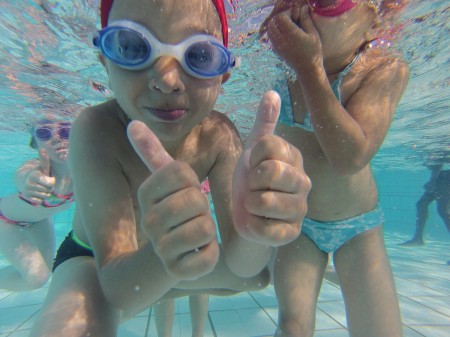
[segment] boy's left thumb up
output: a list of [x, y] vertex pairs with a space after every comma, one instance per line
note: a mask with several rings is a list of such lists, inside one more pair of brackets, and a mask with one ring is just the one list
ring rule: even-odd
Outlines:
[[245, 147], [247, 149], [252, 148], [257, 142], [260, 138], [268, 134], [273, 134], [279, 115], [280, 111], [281, 103], [280, 97], [277, 92], [271, 90], [266, 92], [263, 96], [260, 103], [254, 124], [253, 128], [246, 142]]
[[127, 135], [134, 149], [152, 173], [173, 160], [171, 156], [166, 151], [156, 136], [143, 122], [137, 121], [132, 121], [127, 128]]

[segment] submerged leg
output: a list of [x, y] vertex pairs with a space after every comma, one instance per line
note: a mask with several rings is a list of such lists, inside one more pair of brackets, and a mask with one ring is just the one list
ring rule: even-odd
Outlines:
[[382, 227], [378, 226], [355, 237], [336, 251], [334, 255], [334, 263], [339, 279], [345, 302], [349, 332], [352, 337], [377, 337], [382, 336], [401, 337], [402, 333], [400, 313], [394, 282], [383, 239]]
[[121, 316], [121, 312], [110, 305], [104, 296], [99, 283], [94, 259], [90, 257], [75, 257], [63, 263], [55, 270], [45, 302], [31, 331], [30, 337], [76, 337], [83, 336], [112, 337], [116, 336]]
[[277, 337], [289, 337], [293, 336], [304, 337], [313, 336], [315, 328], [315, 317], [317, 300], [321, 286], [325, 269], [327, 264], [328, 256], [325, 252], [321, 251], [309, 238], [302, 234], [298, 239], [284, 247], [278, 248], [278, 255], [275, 262], [274, 277], [274, 286], [279, 305], [279, 311], [278, 326], [276, 334]]

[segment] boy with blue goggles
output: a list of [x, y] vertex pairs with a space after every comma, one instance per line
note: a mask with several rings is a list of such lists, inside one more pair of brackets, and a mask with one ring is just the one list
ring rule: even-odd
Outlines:
[[227, 72], [235, 63], [234, 58], [229, 50], [216, 38], [210, 35], [204, 34], [195, 34], [175, 45], [162, 43], [145, 27], [135, 22], [128, 20], [119, 20], [113, 22], [103, 29], [99, 31], [93, 40], [94, 45], [101, 50], [102, 54], [122, 68], [130, 70], [141, 70], [147, 68], [158, 58], [165, 55], [174, 57], [188, 74], [194, 77], [202, 79], [206, 79], [221, 75]]

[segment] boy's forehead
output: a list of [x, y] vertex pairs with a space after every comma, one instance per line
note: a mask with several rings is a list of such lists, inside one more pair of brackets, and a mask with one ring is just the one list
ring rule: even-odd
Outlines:
[[156, 33], [159, 27], [165, 31], [175, 29], [190, 32], [202, 32], [220, 36], [221, 32], [220, 20], [212, 0], [115, 0], [112, 9], [110, 13], [109, 22], [122, 19], [130, 19], [145, 25], [150, 28]]

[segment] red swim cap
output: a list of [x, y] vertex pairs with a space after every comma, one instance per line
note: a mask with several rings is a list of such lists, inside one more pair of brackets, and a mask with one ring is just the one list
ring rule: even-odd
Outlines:
[[[223, 43], [226, 48], [228, 44], [228, 24], [227, 19], [226, 12], [223, 0], [212, 0], [218, 12], [222, 28]], [[101, 9], [101, 24], [102, 28], [106, 27], [108, 23], [108, 19], [109, 15], [113, 2], [113, 0], [101, 0], [100, 11]]]

